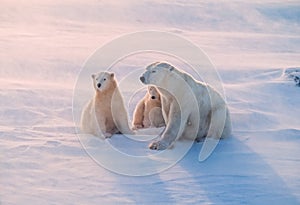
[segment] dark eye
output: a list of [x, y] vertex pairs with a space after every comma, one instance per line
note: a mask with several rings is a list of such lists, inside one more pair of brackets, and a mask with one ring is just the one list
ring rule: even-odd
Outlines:
[[102, 79], [105, 81], [106, 81], [106, 78]]
[[153, 70], [150, 72], [154, 73], [157, 71]]

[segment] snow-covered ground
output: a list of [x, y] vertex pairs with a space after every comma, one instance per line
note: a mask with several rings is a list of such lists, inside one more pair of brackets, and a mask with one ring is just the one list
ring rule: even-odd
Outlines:
[[[69, 1], [47, 0], [43, 1], [33, 0], [26, 1], [1, 0], [0, 12], [0, 204], [180, 204], [300, 204], [300, 119], [300, 90], [293, 80], [287, 76], [286, 68], [294, 68], [293, 73], [300, 69], [300, 5], [298, 1], [281, 1], [277, 0], [257, 1], [179, 1], [128, 1], [116, 2], [73, 0]], [[204, 162], [198, 162], [198, 155], [203, 143], [194, 144], [185, 157], [174, 166], [155, 175], [136, 177], [118, 175], [99, 166], [84, 150], [76, 134], [72, 113], [73, 90], [79, 73], [89, 56], [99, 47], [121, 35], [142, 30], [156, 30], [174, 33], [188, 39], [203, 49], [215, 65], [221, 77], [232, 117], [233, 127], [233, 135], [230, 139], [222, 140], [209, 159]], [[132, 143], [121, 135], [117, 135], [108, 141], [124, 150], [150, 152], [144, 142]], [[142, 65], [150, 59], [147, 55], [139, 54], [141, 58], [124, 59], [119, 65], [130, 69]], [[89, 142], [90, 148], [97, 151], [98, 138], [91, 138]], [[119, 72], [117, 79], [124, 77]], [[133, 107], [129, 107], [130, 113], [131, 117]]]

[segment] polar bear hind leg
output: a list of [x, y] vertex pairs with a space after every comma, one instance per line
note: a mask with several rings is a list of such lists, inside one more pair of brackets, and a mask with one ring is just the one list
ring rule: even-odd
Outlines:
[[226, 122], [228, 121], [227, 116], [227, 110], [225, 106], [223, 106], [212, 110], [211, 120], [210, 125], [207, 136], [208, 138], [219, 139], [227, 136], [223, 136], [224, 129], [226, 126]]
[[230, 136], [232, 131], [232, 127], [230, 114], [228, 108], [226, 110], [226, 119], [224, 129], [222, 133], [222, 134], [221, 138], [225, 138]]

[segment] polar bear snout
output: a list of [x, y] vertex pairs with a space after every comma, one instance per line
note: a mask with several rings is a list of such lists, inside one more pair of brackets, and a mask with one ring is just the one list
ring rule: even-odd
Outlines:
[[97, 87], [100, 88], [101, 87], [101, 83], [97, 83]]
[[140, 80], [142, 83], [145, 83], [145, 78], [146, 77], [142, 76], [141, 75]]

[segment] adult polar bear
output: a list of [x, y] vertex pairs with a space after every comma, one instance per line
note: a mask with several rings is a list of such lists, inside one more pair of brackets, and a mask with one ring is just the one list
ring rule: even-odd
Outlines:
[[89, 101], [85, 107], [82, 112], [81, 121], [81, 128], [82, 132], [105, 138], [111, 137], [112, 135], [120, 132], [124, 134], [133, 134], [133, 132], [128, 125], [128, 121], [127, 112], [123, 102], [123, 98], [118, 87], [118, 85], [114, 75], [114, 73], [105, 72], [101, 72], [96, 74], [92, 74], [93, 85], [95, 90], [95, 94], [93, 98]]
[[231, 122], [229, 112], [225, 101], [219, 93], [210, 86], [195, 80], [192, 76], [177, 69], [173, 66], [164, 62], [157, 62], [147, 66], [146, 70], [140, 78], [141, 82], [145, 84], [152, 84], [156, 86], [161, 94], [162, 107], [163, 115], [166, 125], [165, 129], [158, 140], [153, 142], [149, 146], [150, 149], [161, 150], [165, 149], [172, 145], [178, 138], [194, 139], [199, 140], [204, 137], [219, 139], [229, 136], [231, 132]]

